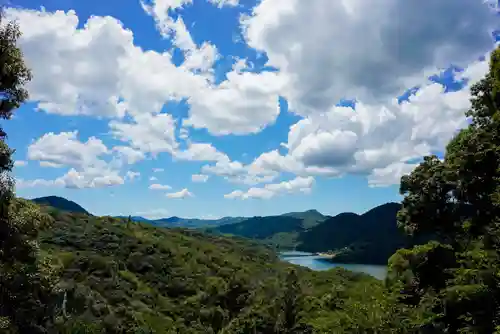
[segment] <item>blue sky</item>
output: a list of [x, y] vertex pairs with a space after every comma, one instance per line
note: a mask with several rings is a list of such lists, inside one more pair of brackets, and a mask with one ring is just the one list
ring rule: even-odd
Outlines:
[[[138, 214], [151, 217], [177, 216], [190, 217], [252, 216], [315, 209], [330, 215], [345, 211], [362, 212], [382, 203], [400, 200], [397, 182], [425, 154], [442, 154], [443, 147], [458, 129], [465, 126], [470, 86], [487, 71], [487, 54], [494, 48], [493, 32], [498, 26], [496, 14], [479, 0], [447, 0], [450, 6], [436, 6], [433, 0], [420, 1], [418, 7], [377, 0], [380, 9], [374, 12], [357, 0], [346, 2], [313, 1], [181, 0], [129, 1], [125, 7], [121, 1], [17, 0], [8, 10], [9, 17], [18, 21], [24, 36], [18, 41], [35, 78], [28, 86], [31, 99], [4, 126], [9, 136], [9, 144], [15, 148], [17, 195], [28, 198], [51, 195], [62, 196], [75, 201], [97, 215]], [[400, 13], [400, 19], [394, 20], [393, 12]]]

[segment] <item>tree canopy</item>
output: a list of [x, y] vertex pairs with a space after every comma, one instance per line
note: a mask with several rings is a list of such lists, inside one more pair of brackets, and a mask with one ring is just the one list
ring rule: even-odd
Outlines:
[[470, 125], [461, 131], [449, 142], [443, 159], [430, 155], [409, 175], [402, 177], [400, 191], [404, 196], [402, 208], [398, 215], [399, 224], [409, 233], [415, 235], [430, 233], [436, 235], [435, 241], [409, 250], [400, 250], [390, 260], [392, 282], [402, 301], [422, 310], [422, 327], [450, 333], [487, 333], [500, 332], [500, 252], [500, 109], [500, 48], [491, 54], [490, 69], [486, 77], [471, 88], [471, 107], [467, 114], [470, 119]]

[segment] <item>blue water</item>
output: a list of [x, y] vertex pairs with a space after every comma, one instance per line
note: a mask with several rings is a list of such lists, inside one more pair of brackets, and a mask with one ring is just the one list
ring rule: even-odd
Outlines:
[[296, 265], [307, 267], [313, 270], [328, 270], [336, 267], [340, 267], [355, 272], [363, 272], [381, 280], [385, 279], [387, 272], [387, 267], [379, 265], [350, 264], [334, 263], [319, 256], [310, 253], [294, 251], [287, 252], [281, 252], [279, 257], [283, 260]]

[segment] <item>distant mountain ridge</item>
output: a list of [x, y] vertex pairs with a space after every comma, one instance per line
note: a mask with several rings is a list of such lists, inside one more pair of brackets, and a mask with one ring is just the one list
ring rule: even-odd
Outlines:
[[82, 213], [90, 215], [88, 211], [78, 204], [74, 202], [58, 196], [48, 196], [42, 197], [32, 199], [30, 200], [40, 205], [45, 205], [53, 207], [59, 210], [65, 211], [72, 212]]
[[265, 242], [281, 248], [295, 248], [297, 245], [297, 240], [300, 234], [317, 225], [329, 217], [320, 213], [316, 210], [309, 210], [302, 212], [292, 212], [274, 216], [267, 216], [263, 217], [259, 216], [245, 219], [238, 223], [234, 224], [225, 224], [210, 230], [211, 232], [234, 235], [250, 238], [263, 240]]
[[[397, 226], [396, 216], [401, 207], [400, 203], [387, 203], [376, 207], [360, 215], [352, 212], [344, 212], [332, 217], [324, 215], [316, 210], [309, 210], [302, 212], [291, 212], [275, 216], [237, 217], [225, 217], [218, 219], [207, 219], [185, 218], [175, 216], [156, 219], [150, 219], [140, 216], [131, 216], [132, 221], [145, 222], [159, 227], [174, 228], [203, 229], [209, 233], [235, 235], [252, 239], [283, 249], [293, 249], [309, 252], [324, 252], [331, 251], [336, 252], [335, 262], [344, 262], [374, 264], [385, 264], [389, 256], [397, 249], [410, 246], [410, 241]], [[73, 212], [89, 214], [83, 207], [74, 202], [58, 196], [48, 196], [32, 199], [35, 203], [53, 207], [59, 210]], [[119, 216], [116, 218], [126, 218], [129, 216]]]
[[310, 210], [309, 210], [302, 212], [292, 212], [283, 214], [280, 216], [284, 216], [297, 218], [303, 220], [303, 227], [305, 228], [309, 228], [314, 226], [318, 223], [325, 220], [330, 217], [324, 215], [318, 211], [314, 209]]
[[238, 223], [232, 224], [226, 224], [218, 227], [217, 231], [224, 234], [232, 234], [249, 238], [260, 239], [264, 239], [269, 238], [278, 233], [300, 232], [305, 230], [302, 219], [284, 215], [278, 216], [257, 217], [246, 219]]
[[322, 252], [346, 249], [335, 257], [335, 261], [344, 262], [379, 264], [386, 264], [388, 259], [397, 249], [410, 245], [410, 240], [397, 226], [397, 212], [402, 208], [400, 203], [387, 203], [376, 207], [360, 215], [353, 213], [342, 213], [332, 217], [303, 233], [299, 236], [297, 250], [312, 252]]
[[[150, 219], [139, 216], [131, 216], [131, 220], [138, 222], [144, 222], [160, 227], [164, 227], [169, 228], [173, 227], [196, 228], [205, 228], [214, 227], [226, 224], [232, 224], [237, 223], [247, 218], [242, 217], [225, 217], [218, 219], [207, 219], [187, 218], [183, 218], [175, 216], [155, 219]], [[117, 218], [127, 218], [130, 216], [114, 216]]]
[[324, 216], [314, 210], [284, 214], [280, 216], [256, 217], [245, 220], [237, 224], [231, 224], [218, 227], [212, 230], [217, 233], [237, 235], [244, 237], [258, 239], [282, 249], [292, 249], [314, 253], [332, 251], [336, 253], [335, 261], [366, 264], [386, 264], [388, 259], [396, 250], [410, 245], [410, 239], [398, 228], [396, 216], [401, 207], [400, 203], [387, 203], [376, 207], [360, 215], [352, 212], [344, 212], [332, 217]]
[[[149, 223], [161, 227], [174, 227], [197, 228], [215, 228], [219, 226], [234, 224], [238, 224], [244, 221], [249, 221], [246, 223], [251, 223], [254, 219], [263, 218], [268, 221], [277, 217], [285, 218], [283, 221], [294, 222], [295, 226], [292, 230], [294, 231], [298, 229], [298, 223], [302, 222], [305, 229], [314, 226], [318, 222], [325, 220], [329, 217], [322, 214], [316, 210], [308, 210], [303, 212], [291, 212], [282, 214], [277, 216], [257, 217], [224, 217], [217, 219], [184, 218], [175, 216], [155, 219], [151, 219], [140, 216], [130, 216], [133, 221]], [[63, 211], [76, 212], [90, 214], [86, 209], [74, 202], [59, 196], [47, 196], [30, 200], [38, 204], [47, 205]], [[113, 216], [119, 218], [128, 218], [128, 215]], [[287, 230], [281, 231], [276, 227], [277, 233], [289, 231]]]

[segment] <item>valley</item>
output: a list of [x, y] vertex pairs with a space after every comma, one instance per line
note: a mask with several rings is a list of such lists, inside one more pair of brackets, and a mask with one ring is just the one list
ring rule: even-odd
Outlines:
[[[273, 247], [277, 252], [295, 250], [316, 253], [324, 253], [325, 257], [330, 257], [335, 253], [335, 258], [329, 260], [333, 262], [369, 265], [385, 265], [388, 259], [396, 250], [410, 244], [405, 235], [397, 228], [396, 215], [401, 206], [396, 203], [388, 203], [377, 207], [361, 215], [350, 213], [342, 213], [332, 217], [322, 214], [315, 210], [310, 210], [303, 212], [293, 212], [275, 216], [257, 217], [227, 217], [216, 220], [188, 219], [173, 217], [151, 220], [141, 217], [130, 217], [131, 220], [166, 228], [181, 228], [196, 229], [211, 234], [243, 237]], [[59, 210], [72, 212], [74, 208], [82, 208], [78, 204], [64, 199], [57, 201], [52, 200], [51, 205]], [[33, 199], [37, 203], [43, 203], [45, 199]], [[115, 218], [128, 219], [128, 215]]]

